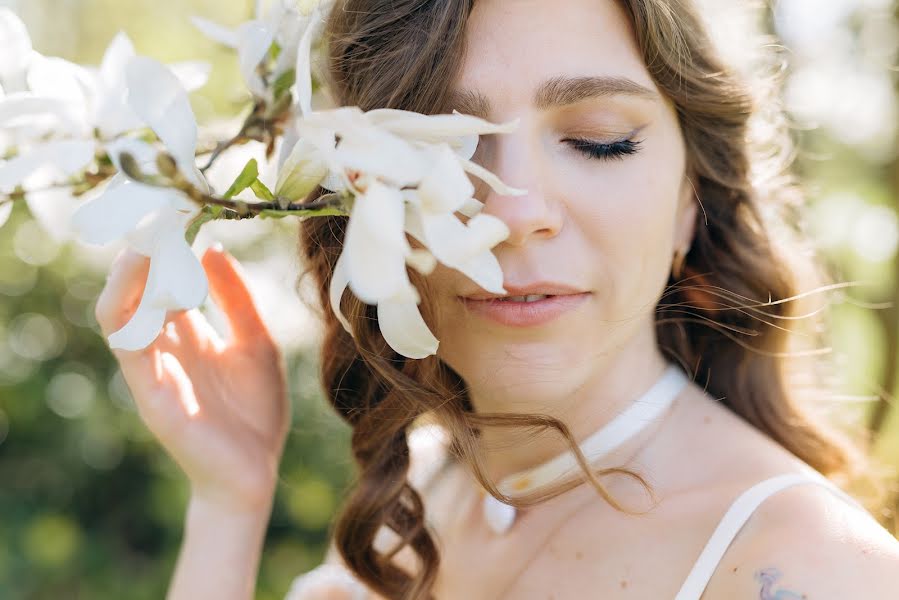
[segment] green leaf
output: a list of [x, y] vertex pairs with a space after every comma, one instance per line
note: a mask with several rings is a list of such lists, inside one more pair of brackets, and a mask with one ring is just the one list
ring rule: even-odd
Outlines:
[[281, 74], [276, 80], [273, 86], [274, 96], [274, 101], [276, 102], [293, 86], [296, 81], [296, 73], [295, 69], [291, 69]]
[[241, 192], [248, 187], [252, 186], [253, 182], [257, 180], [258, 174], [258, 167], [256, 159], [250, 159], [236, 179], [224, 194], [224, 198], [229, 199]]
[[289, 210], [265, 209], [259, 212], [259, 218], [282, 218], [286, 216], [292, 216], [304, 218], [306, 217], [329, 216], [348, 216], [348, 212], [345, 208], [339, 207], [326, 207], [326, 208], [307, 210]]
[[185, 234], [185, 238], [189, 246], [193, 244], [198, 233], [203, 224], [216, 218], [220, 214], [222, 206], [210, 206], [206, 205], [197, 216], [192, 219], [187, 228]]
[[269, 53], [272, 61], [276, 61], [280, 55], [282, 51], [282, 47], [276, 42], [278, 41], [273, 41], [269, 49]]
[[250, 185], [251, 189], [258, 199], [269, 201], [274, 201], [274, 196], [270, 190], [259, 180], [255, 179]]

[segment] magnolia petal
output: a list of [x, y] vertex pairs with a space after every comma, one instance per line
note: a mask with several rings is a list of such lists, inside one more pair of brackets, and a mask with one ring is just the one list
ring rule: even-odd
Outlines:
[[479, 253], [494, 247], [502, 241], [508, 238], [510, 231], [506, 223], [497, 217], [483, 213], [480, 213], [469, 219], [465, 226], [466, 230], [467, 243], [474, 253]]
[[265, 84], [257, 72], [257, 68], [267, 54], [274, 40], [274, 33], [263, 21], [252, 20], [241, 24], [236, 31], [238, 42], [238, 59], [241, 73], [251, 92], [257, 96], [264, 96], [266, 92]]
[[328, 173], [328, 167], [318, 154], [315, 146], [306, 139], [300, 139], [296, 144], [280, 170], [275, 188], [275, 195], [294, 201], [303, 198], [317, 186]]
[[299, 43], [302, 34], [306, 27], [307, 20], [304, 15], [299, 12], [295, 0], [277, 0], [270, 3], [268, 10], [264, 15], [259, 14], [256, 18], [265, 22], [268, 28], [273, 31], [275, 40], [281, 47], [271, 71], [271, 81], [275, 81], [286, 72], [295, 68]]
[[311, 15], [314, 10], [321, 4], [321, 0], [297, 0], [296, 4], [298, 10], [301, 15], [306, 16]]
[[108, 85], [119, 80], [121, 80], [125, 71], [128, 61], [136, 55], [135, 49], [133, 43], [128, 35], [122, 31], [118, 31], [105, 50], [99, 69], [101, 79]]
[[13, 201], [7, 200], [0, 204], [0, 227], [2, 227], [8, 220], [12, 210], [13, 206]]
[[296, 119], [295, 127], [302, 138], [312, 132], [323, 130], [341, 134], [371, 127], [371, 123], [366, 119], [366, 114], [358, 106], [342, 106], [332, 109], [315, 111], [301, 116]]
[[504, 276], [500, 265], [497, 259], [493, 253], [489, 251], [485, 251], [473, 256], [463, 263], [459, 264], [456, 269], [464, 274], [482, 288], [490, 293], [501, 294], [506, 294], [507, 292], [503, 285]]
[[509, 236], [509, 229], [503, 221], [491, 215], [479, 214], [471, 218], [465, 225], [453, 215], [431, 215], [419, 213], [413, 208], [407, 208], [407, 230], [427, 247], [442, 264], [461, 272], [483, 288], [494, 293], [502, 293], [503, 274], [497, 260], [490, 249]]
[[293, 87], [296, 99], [295, 104], [298, 108], [298, 115], [303, 116], [308, 115], [311, 111], [312, 84], [311, 61], [311, 54], [312, 38], [315, 31], [315, 19], [318, 14], [317, 5], [307, 19], [303, 32], [298, 44], [295, 71], [295, 83]]
[[203, 35], [212, 40], [232, 48], [237, 48], [238, 44], [238, 36], [235, 31], [199, 16], [189, 16], [191, 22]]
[[520, 118], [501, 124], [496, 124], [477, 117], [460, 113], [456, 111], [452, 114], [438, 114], [428, 115], [406, 110], [381, 108], [370, 110], [365, 114], [371, 123], [378, 125], [401, 137], [432, 143], [437, 143], [463, 136], [513, 132], [518, 127]]
[[5, 83], [8, 93], [24, 89], [26, 71], [33, 54], [32, 43], [26, 27], [20, 18], [8, 8], [2, 7], [0, 11], [0, 79]]
[[[315, 147], [319, 156], [327, 166], [327, 173], [323, 181], [318, 184], [331, 192], [341, 192], [352, 188], [346, 176], [345, 170], [338, 160], [335, 151], [336, 143], [335, 132], [321, 127], [302, 127], [302, 138]], [[300, 127], [296, 126], [292, 130], [300, 137]], [[306, 118], [302, 118], [299, 122], [305, 122]]]
[[59, 99], [71, 106], [73, 112], [86, 117], [88, 105], [89, 76], [83, 67], [57, 57], [45, 57], [38, 55], [32, 61], [28, 72], [27, 79], [30, 91], [40, 97], [53, 98]]
[[[145, 291], [132, 317], [123, 327], [109, 335], [108, 340], [110, 348], [132, 351], [144, 349], [156, 339], [161, 331], [166, 317], [166, 309], [152, 305], [153, 298]], [[149, 269], [153, 270], [152, 261]]]
[[10, 192], [25, 181], [32, 173], [45, 166], [53, 168], [58, 174], [61, 180], [78, 172], [84, 168], [94, 159], [97, 144], [92, 140], [58, 140], [35, 145], [26, 153], [0, 164], [0, 189]]
[[427, 249], [413, 248], [409, 256], [406, 257], [407, 263], [417, 271], [423, 275], [427, 275], [433, 272], [436, 267], [437, 261], [436, 257]]
[[100, 66], [92, 118], [94, 125], [103, 139], [113, 139], [126, 132], [140, 128], [143, 124], [128, 104], [125, 77], [127, 63], [136, 55], [132, 40], [121, 30], [114, 37], [106, 49]]
[[403, 227], [405, 210], [403, 196], [400, 191], [376, 181], [372, 181], [364, 194], [355, 198], [353, 206], [353, 216], [359, 229], [364, 229], [365, 233], [374, 242], [381, 246], [406, 253], [410, 248], [403, 234]]
[[340, 255], [335, 265], [329, 287], [329, 295], [331, 308], [338, 320], [347, 332], [352, 336], [353, 334], [352, 328], [349, 322], [343, 314], [340, 308], [340, 302], [349, 282], [349, 274], [347, 266], [346, 249]]
[[157, 241], [161, 231], [180, 231], [182, 238], [191, 219], [197, 215], [202, 208], [195, 203], [185, 207], [182, 202], [188, 203], [179, 192], [172, 190], [159, 189], [166, 194], [169, 204], [149, 214], [140, 221], [134, 230], [127, 233], [125, 237], [130, 247], [149, 257], [155, 250]]
[[440, 144], [431, 152], [432, 164], [431, 169], [422, 179], [417, 188], [421, 209], [427, 212], [438, 213], [451, 213], [459, 209], [474, 192], [474, 187], [459, 162], [458, 157], [447, 144]]
[[332, 192], [341, 192], [346, 190], [348, 186], [346, 184], [343, 177], [338, 173], [329, 173], [324, 180], [320, 182], [321, 187]]
[[295, 100], [296, 112], [300, 115], [308, 115], [311, 111], [312, 87], [311, 56], [313, 40], [319, 37], [335, 4], [334, 0], [311, 0], [311, 8], [309, 0], [302, 0], [299, 9], [301, 14], [308, 16], [305, 27], [297, 45], [297, 52], [295, 69], [296, 75], [296, 82], [292, 90], [295, 94]]
[[188, 174], [192, 172], [195, 166], [195, 154], [198, 134], [196, 120], [187, 93], [176, 76], [164, 65], [153, 59], [141, 56], [130, 59], [126, 68], [126, 78], [128, 90], [128, 102], [137, 115], [156, 133], [174, 157], [183, 173]]
[[45, 116], [55, 122], [46, 128], [52, 127], [57, 134], [66, 132], [71, 133], [80, 133], [82, 124], [73, 112], [72, 107], [60, 99], [40, 97], [28, 92], [22, 92], [9, 95], [0, 100], [0, 123], [4, 128], [18, 126], [39, 116]]
[[[38, 175], [46, 174], [50, 176], [44, 179], [45, 183], [37, 183], [34, 176], [28, 178], [29, 187], [34, 188], [25, 195], [25, 201], [32, 216], [49, 236], [58, 243], [62, 243], [72, 238], [72, 231], [70, 225], [72, 214], [78, 205], [70, 187], [48, 187], [52, 183], [55, 169], [51, 168], [39, 171]], [[96, 192], [96, 188], [88, 191], [85, 195], [89, 195]]]
[[386, 300], [378, 303], [377, 310], [378, 324], [385, 341], [398, 353], [409, 358], [419, 359], [436, 354], [439, 342], [429, 329], [420, 312], [416, 302], [407, 301]]
[[347, 167], [379, 178], [399, 187], [417, 184], [428, 170], [428, 166], [420, 151], [404, 140], [389, 133], [372, 128], [350, 132], [342, 138], [335, 151], [338, 161]]
[[141, 254], [148, 257], [152, 256], [156, 250], [157, 245], [161, 230], [167, 226], [171, 216], [166, 214], [167, 207], [163, 207], [148, 214], [141, 220], [136, 228], [130, 231], [125, 234], [125, 241], [132, 249]]
[[474, 135], [462, 136], [449, 141], [450, 144], [454, 151], [463, 159], [470, 160], [476, 152], [479, 142], [479, 135]]
[[127, 93], [123, 87], [106, 95], [102, 104], [98, 104], [93, 119], [95, 127], [99, 133], [100, 139], [114, 139], [128, 132], [141, 128], [143, 124], [127, 103]]
[[174, 310], [194, 308], [202, 304], [208, 294], [208, 282], [204, 269], [184, 237], [184, 228], [166, 227], [160, 234], [155, 252], [151, 258], [152, 262], [158, 265], [156, 280], [149, 273], [147, 287], [155, 292], [158, 305]]
[[526, 189], [513, 188], [505, 184], [495, 175], [488, 170], [476, 163], [469, 160], [463, 159], [459, 157], [465, 171], [474, 175], [486, 183], [493, 189], [501, 194], [514, 196], [523, 195], [527, 193]]
[[121, 154], [126, 153], [131, 155], [144, 172], [157, 174], [156, 161], [158, 150], [148, 143], [138, 138], [124, 137], [119, 137], [105, 144], [105, 149], [110, 159], [124, 178], [124, 171], [121, 165]]
[[276, 167], [279, 172], [283, 169], [284, 164], [293, 151], [300, 138], [295, 128], [288, 126], [281, 137], [277, 157]]
[[359, 299], [368, 304], [377, 304], [380, 300], [391, 297], [409, 283], [405, 265], [405, 258], [411, 251], [403, 227], [404, 213], [403, 199], [399, 191], [374, 181], [365, 194], [357, 197], [354, 202], [345, 237], [344, 250], [348, 256], [349, 286]]
[[204, 61], [182, 61], [182, 62], [170, 64], [169, 67], [182, 84], [186, 91], [191, 92], [200, 89], [208, 82], [212, 67], [211, 63]]
[[484, 203], [472, 197], [465, 200], [465, 202], [457, 211], [469, 218], [474, 216], [484, 209]]
[[110, 182], [104, 193], [81, 205], [73, 213], [70, 224], [73, 231], [84, 241], [91, 244], [102, 245], [122, 238], [137, 227], [138, 223], [147, 215], [168, 205], [170, 192], [121, 178], [117, 181]]
[[475, 246], [471, 241], [468, 228], [458, 218], [450, 214], [430, 215], [425, 213], [420, 215], [420, 220], [426, 244], [441, 263], [453, 267], [464, 262], [483, 249], [479, 246]]
[[405, 204], [405, 216], [404, 229], [417, 240], [423, 244], [427, 245], [427, 237], [423, 221], [423, 216], [421, 211], [416, 204], [418, 203], [414, 190], [403, 190], [407, 199], [410, 201]]

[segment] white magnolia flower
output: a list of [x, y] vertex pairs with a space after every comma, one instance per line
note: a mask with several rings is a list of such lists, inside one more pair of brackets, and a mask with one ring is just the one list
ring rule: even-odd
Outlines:
[[31, 40], [24, 23], [8, 8], [0, 8], [0, 96], [26, 90], [25, 79], [33, 51]]
[[[309, 1], [275, 0], [266, 12], [261, 1], [257, 1], [254, 18], [230, 29], [198, 16], [191, 17], [192, 23], [209, 38], [236, 50], [241, 72], [249, 89], [254, 96], [273, 102], [273, 84], [294, 69], [297, 80], [292, 87], [298, 93], [311, 95], [311, 84], [299, 81], [301, 77], [310, 78], [309, 56], [312, 40], [316, 38], [323, 22], [323, 17], [332, 4], [334, 0]], [[258, 67], [269, 55], [273, 43], [277, 44], [280, 49], [275, 59], [272, 71], [267, 81], [259, 74]]]
[[[208, 294], [208, 283], [204, 271], [184, 236], [187, 225], [202, 209], [175, 190], [151, 186], [130, 180], [120, 173], [116, 175], [103, 194], [80, 206], [73, 217], [72, 225], [84, 242], [102, 245], [122, 238], [138, 252], [150, 258], [149, 274], [143, 295], [132, 320], [109, 336], [110, 347], [136, 351], [149, 345], [161, 331], [168, 310], [190, 309], [200, 305]], [[124, 73], [130, 106], [139, 119], [153, 130], [175, 159], [179, 171], [200, 189], [209, 192], [208, 185], [196, 166], [197, 124], [185, 89], [173, 72], [157, 61], [144, 57], [133, 57], [126, 64]], [[122, 138], [110, 145], [110, 154], [117, 160], [119, 151], [127, 150], [135, 157], [145, 173], [154, 174], [156, 149], [135, 139]]]
[[[342, 252], [337, 262], [329, 291], [332, 308], [345, 329], [352, 334], [351, 326], [339, 309], [339, 301], [348, 286], [361, 301], [377, 306], [379, 324], [385, 340], [396, 351], [413, 359], [435, 354], [438, 342], [429, 330], [417, 307], [421, 300], [406, 271], [407, 264], [423, 274], [431, 273], [438, 261], [465, 274], [485, 290], [504, 294], [502, 271], [490, 249], [510, 234], [502, 220], [480, 213], [483, 203], [473, 198], [474, 188], [466, 173], [477, 176], [502, 194], [517, 195], [526, 192], [506, 186], [494, 175], [470, 160], [479, 134], [509, 132], [517, 126], [517, 121], [499, 125], [465, 114], [428, 115], [393, 109], [380, 109], [364, 112], [356, 107], [342, 107], [334, 110], [310, 112], [295, 122], [299, 139], [282, 169], [276, 191], [291, 194], [291, 200], [305, 195], [317, 184], [335, 191], [347, 192], [354, 198]], [[407, 232], [425, 247], [413, 249], [406, 237]], [[454, 213], [458, 212], [470, 218], [464, 224]]]
[[[107, 48], [99, 67], [84, 67], [56, 57], [46, 57], [34, 51], [27, 30], [18, 17], [7, 9], [0, 9], [0, 80], [7, 95], [0, 94], [0, 153], [15, 147], [18, 155], [0, 163], [0, 193], [9, 193], [21, 185], [26, 191], [26, 200], [32, 213], [58, 241], [70, 236], [64, 225], [70, 217], [75, 203], [69, 190], [57, 186], [91, 165], [100, 145], [129, 131], [142, 127], [143, 123], [128, 102], [124, 73], [125, 64], [136, 55], [133, 44], [125, 33], [118, 33]], [[209, 67], [208, 63], [186, 62], [172, 67], [189, 91], [201, 87], [208, 79]]]

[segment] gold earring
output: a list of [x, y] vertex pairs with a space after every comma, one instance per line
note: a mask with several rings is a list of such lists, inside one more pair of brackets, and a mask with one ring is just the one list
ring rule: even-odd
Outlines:
[[680, 279], [682, 275], [683, 266], [686, 255], [689, 250], [681, 249], [677, 249], [674, 254], [674, 257], [672, 267], [672, 274], [675, 279]]

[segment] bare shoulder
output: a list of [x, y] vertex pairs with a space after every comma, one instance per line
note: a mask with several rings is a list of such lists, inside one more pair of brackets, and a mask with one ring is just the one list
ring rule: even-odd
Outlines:
[[761, 504], [723, 558], [703, 597], [708, 600], [750, 597], [764, 599], [797, 600], [806, 598], [820, 600], [849, 598], [886, 599], [899, 598], [899, 542], [868, 513], [820, 485], [796, 485], [776, 493]]
[[[738, 598], [757, 598], [764, 600], [892, 599], [899, 598], [899, 542], [868, 513], [820, 484], [799, 484], [781, 490], [768, 497], [757, 507], [728, 548], [702, 596], [703, 600], [730, 600]], [[695, 448], [714, 447], [721, 450], [702, 467], [706, 480], [696, 488], [707, 498], [715, 495], [706, 492], [714, 482], [721, 482], [724, 493], [715, 505], [725, 508], [743, 491], [764, 479], [782, 474], [799, 472], [808, 466], [767, 436], [740, 420], [726, 408], [713, 402], [697, 402], [685, 418], [696, 435], [690, 442]], [[707, 507], [701, 502], [696, 502], [700, 512]], [[716, 520], [724, 515], [715, 508]]]

